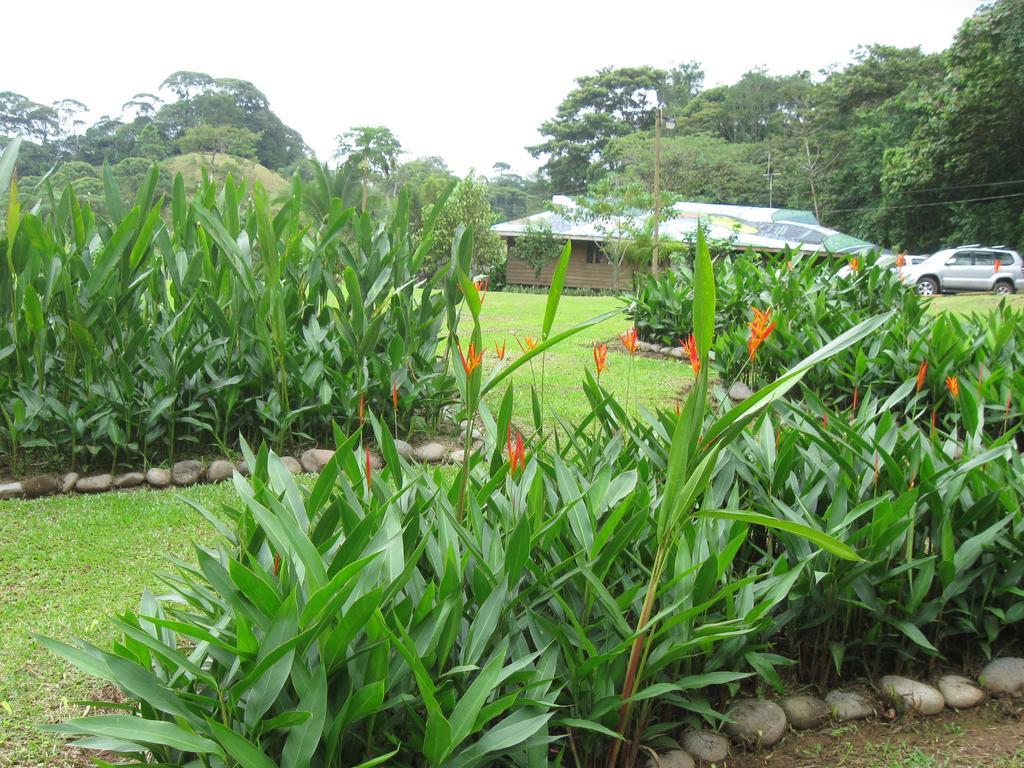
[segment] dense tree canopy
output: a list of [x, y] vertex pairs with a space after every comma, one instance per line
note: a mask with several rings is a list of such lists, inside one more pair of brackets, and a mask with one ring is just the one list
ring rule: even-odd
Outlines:
[[[665, 70], [645, 65], [603, 69], [581, 76], [540, 129], [544, 141], [527, 148], [543, 164], [537, 174], [528, 177], [499, 162], [484, 176], [472, 176], [457, 189], [458, 214], [482, 227], [485, 220], [519, 218], [545, 208], [554, 193], [595, 197], [609, 178], [653, 192], [655, 115], [660, 106], [673, 125], [664, 129], [660, 164], [664, 197], [814, 210], [822, 223], [874, 243], [922, 252], [966, 242], [1008, 243], [1024, 248], [1024, 123], [1019, 114], [1024, 103], [1024, 0], [993, 0], [965, 21], [948, 51], [934, 55], [917, 49], [872, 44], [855, 49], [848, 64], [817, 73], [775, 74], [756, 68], [734, 82], [705, 89], [701, 65], [690, 61]], [[184, 70], [169, 75], [154, 93], [138, 92], [125, 102], [120, 113], [85, 122], [86, 105], [70, 97], [46, 105], [16, 92], [0, 92], [0, 147], [12, 136], [24, 136], [17, 170], [22, 179], [77, 172], [85, 198], [100, 181], [99, 169], [106, 164], [131, 178], [129, 169], [189, 152], [247, 156], [286, 176], [298, 170], [326, 195], [333, 188], [362, 210], [386, 205], [401, 186], [408, 190], [414, 227], [457, 178], [440, 156], [401, 161], [402, 145], [387, 126], [356, 126], [338, 135], [337, 169], [316, 163], [301, 136], [274, 113], [265, 94], [249, 81]]]
[[595, 74], [578, 78], [576, 88], [568, 94], [559, 106], [555, 116], [542, 124], [539, 131], [547, 140], [528, 149], [536, 157], [546, 157], [544, 167], [555, 190], [561, 192], [578, 192], [608, 169], [603, 157], [608, 142], [614, 138], [652, 127], [658, 102], [671, 97], [670, 109], [678, 109], [701, 86], [703, 75], [697, 65], [685, 65], [669, 72], [651, 67], [604, 68]]
[[[942, 54], [923, 53], [920, 49], [870, 45], [854, 50], [850, 64], [812, 76], [805, 72], [779, 76], [756, 68], [732, 84], [702, 90], [699, 67], [665, 73], [648, 67], [603, 71], [579, 79], [554, 116], [539, 127], [547, 141], [528, 149], [546, 160], [543, 169], [553, 190], [578, 193], [613, 172], [650, 188], [654, 173], [653, 108], [659, 99], [675, 126], [664, 132], [661, 162], [666, 195], [711, 202], [783, 206], [815, 211], [822, 223], [876, 243], [924, 252], [946, 245], [975, 241], [1024, 245], [1024, 123], [1019, 116], [1024, 99], [1024, 0], [995, 0], [966, 20], [951, 47]], [[674, 77], [683, 84], [676, 95], [665, 85]]]
[[[291, 170], [310, 153], [298, 132], [286, 126], [270, 108], [267, 97], [248, 81], [231, 78], [214, 78], [204, 73], [182, 71], [171, 74], [161, 85], [161, 90], [172, 97], [169, 101], [151, 93], [138, 93], [123, 104], [121, 116], [103, 115], [91, 125], [86, 125], [82, 115], [89, 110], [84, 103], [68, 98], [46, 106], [14, 92], [0, 92], [0, 144], [13, 135], [27, 139], [18, 160], [21, 174], [40, 175], [58, 163], [75, 160], [94, 165], [115, 164], [132, 157], [160, 159], [178, 151], [196, 151], [196, 143], [203, 145], [202, 151], [225, 151], [253, 158], [273, 170]], [[252, 146], [238, 138], [253, 139]]]

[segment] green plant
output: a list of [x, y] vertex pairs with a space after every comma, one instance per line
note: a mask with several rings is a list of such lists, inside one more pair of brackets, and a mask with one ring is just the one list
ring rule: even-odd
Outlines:
[[[387, 466], [377, 473], [353, 453], [361, 435], [337, 436], [338, 452], [310, 490], [301, 489], [273, 454], [244, 452], [254, 471], [252, 483], [235, 476], [240, 503], [221, 518], [201, 510], [222, 535], [217, 547], [197, 547], [195, 565], [184, 562], [165, 580], [174, 596], [158, 600], [147, 594], [139, 611], [117, 618], [125, 639], [107, 653], [84, 642], [40, 641], [87, 672], [120, 686], [129, 696], [125, 715], [100, 715], [53, 726], [58, 732], [83, 736], [80, 745], [173, 764], [318, 765], [379, 764], [483, 765], [498, 759], [541, 762], [552, 743], [566, 761], [594, 765], [594, 754], [615, 765], [623, 737], [631, 765], [641, 743], [657, 742], [662, 722], [652, 721], [655, 706], [714, 718], [699, 689], [734, 683], [749, 674], [728, 667], [745, 656], [754, 667], [765, 659], [743, 639], [757, 634], [800, 569], [775, 568], [734, 578], [730, 565], [751, 524], [791, 533], [841, 557], [857, 559], [853, 551], [817, 527], [742, 509], [711, 508], [706, 502], [722, 453], [761, 413], [795, 387], [811, 367], [873, 331], [884, 318], [877, 318], [838, 338], [738, 408], [706, 422], [706, 365], [682, 414], [652, 424], [662, 439], [639, 452], [623, 438], [636, 433], [627, 415], [591, 378], [586, 385], [606, 439], [583, 442], [584, 422], [565, 446], [549, 452], [538, 437], [514, 471], [502, 455], [515, 393], [507, 388], [496, 419], [478, 399], [521, 365], [583, 328], [556, 333], [483, 384], [479, 367], [465, 366], [463, 392], [471, 413], [477, 407], [492, 439], [450, 486], [429, 473], [409, 474], [385, 426], [369, 415]], [[714, 296], [710, 259], [704, 248], [698, 276], [697, 339], [704, 361], [713, 339]], [[473, 340], [479, 341], [479, 296], [461, 268], [460, 283], [474, 318]], [[727, 531], [729, 555], [721, 556], [700, 533], [710, 523]], [[455, 258], [461, 264], [472, 251], [468, 235], [457, 244]], [[545, 330], [551, 325], [559, 297], [553, 288]], [[712, 669], [700, 669], [708, 653], [715, 653]]]
[[[249, 193], [229, 176], [220, 189], [207, 180], [189, 201], [179, 175], [167, 207], [155, 194], [158, 172], [153, 165], [132, 207], [123, 206], [117, 183], [108, 168], [103, 177], [108, 216], [98, 216], [67, 186], [43, 212], [21, 211], [13, 184], [0, 249], [8, 265], [0, 277], [0, 402], [7, 448], [14, 463], [25, 449], [41, 449], [81, 467], [168, 461], [182, 451], [232, 448], [240, 435], [278, 447], [328, 438], [333, 420], [356, 427], [361, 403], [376, 413], [390, 413], [393, 388], [398, 387], [400, 421], [404, 429], [423, 423], [454, 397], [455, 387], [441, 348], [446, 312], [445, 286], [454, 285], [455, 273], [444, 269], [419, 279], [444, 200], [439, 201], [415, 244], [409, 226], [409, 202], [403, 193], [386, 216], [359, 215], [335, 197], [308, 223], [309, 192], [298, 175], [276, 211], [258, 184]], [[3, 172], [9, 179], [18, 145], [12, 142], [3, 155]]]

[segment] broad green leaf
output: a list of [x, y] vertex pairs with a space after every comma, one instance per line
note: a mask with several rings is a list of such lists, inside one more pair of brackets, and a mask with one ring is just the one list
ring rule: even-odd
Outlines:
[[561, 252], [552, 275], [550, 287], [548, 292], [541, 334], [542, 341], [547, 339], [553, 326], [558, 307], [563, 290], [566, 275], [570, 260], [572, 248], [572, 240], [567, 240]]
[[696, 513], [698, 517], [717, 519], [733, 520], [779, 530], [797, 535], [806, 539], [820, 548], [841, 559], [853, 561], [862, 560], [851, 547], [826, 533], [802, 524], [787, 520], [776, 518], [760, 513], [717, 509], [719, 510], [700, 510]]

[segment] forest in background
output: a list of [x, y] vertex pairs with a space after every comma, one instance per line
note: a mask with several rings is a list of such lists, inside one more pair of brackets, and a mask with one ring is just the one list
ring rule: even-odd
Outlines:
[[[536, 174], [522, 175], [500, 160], [483, 175], [470, 174], [458, 183], [456, 213], [482, 234], [477, 246], [499, 254], [501, 243], [485, 235], [488, 224], [542, 210], [553, 194], [602, 196], [640, 187], [649, 193], [654, 173], [654, 121], [660, 104], [665, 122], [660, 160], [665, 198], [814, 210], [823, 224], [879, 244], [922, 252], [965, 242], [1024, 244], [1024, 125], [1019, 117], [1024, 98], [1024, 0], [996, 0], [966, 19], [948, 50], [937, 54], [880, 45], [858, 47], [847, 64], [823, 72], [776, 75], [755, 68], [730, 85], [707, 87], [700, 63], [689, 61], [666, 70], [648, 66], [606, 69], [580, 77], [552, 116], [538, 127], [543, 140], [528, 150], [543, 163]], [[125, 194], [132, 194], [154, 160], [162, 166], [158, 191], [168, 191], [175, 171], [202, 165], [240, 177], [256, 176], [259, 165], [285, 180], [298, 170], [309, 180], [319, 172], [357, 206], [387, 206], [400, 186], [410, 190], [414, 225], [456, 177], [441, 156], [407, 159], [398, 138], [386, 126], [356, 126], [339, 134], [336, 153], [326, 162], [315, 158], [300, 134], [275, 115], [265, 95], [249, 81], [181, 70], [169, 76], [155, 93], [138, 93], [123, 105], [122, 113], [85, 124], [86, 105], [69, 98], [46, 106], [14, 92], [0, 92], [0, 147], [12, 136], [24, 136], [19, 165], [22, 195], [45, 200], [45, 187], [72, 183], [85, 201], [103, 205], [102, 166], [107, 163]]]

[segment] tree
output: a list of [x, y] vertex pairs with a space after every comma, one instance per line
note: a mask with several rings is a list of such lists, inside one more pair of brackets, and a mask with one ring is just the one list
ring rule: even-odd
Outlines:
[[401, 143], [386, 126], [357, 126], [337, 136], [337, 148], [334, 155], [335, 159], [339, 159], [351, 167], [366, 167], [368, 173], [385, 179], [396, 169], [398, 157], [402, 154]]
[[1024, 124], [1019, 117], [1024, 98], [1024, 0], [998, 0], [986, 5], [965, 21], [945, 56], [946, 72], [941, 84], [927, 100], [928, 119], [919, 124], [905, 147], [886, 153], [882, 186], [894, 217], [893, 228], [914, 246], [930, 248], [960, 242], [1010, 243], [1024, 246], [1024, 205], [1018, 193], [1024, 191]]
[[211, 154], [211, 163], [215, 163], [217, 154], [226, 154], [251, 159], [256, 158], [259, 136], [246, 129], [223, 125], [201, 125], [190, 129], [177, 142], [179, 148], [183, 153], [198, 152]]
[[522, 235], [516, 238], [510, 250], [510, 255], [530, 265], [534, 270], [535, 276], [539, 276], [545, 264], [557, 258], [565, 242], [554, 237], [550, 226], [545, 221], [538, 224], [531, 221], [527, 223], [526, 227]]
[[363, 207], [365, 208], [371, 177], [386, 179], [396, 167], [398, 158], [402, 151], [400, 142], [386, 126], [357, 126], [337, 136], [337, 148], [334, 154], [335, 159], [341, 159], [348, 170], [357, 170], [362, 178], [363, 192]]
[[[613, 266], [613, 288], [619, 290], [619, 274], [622, 266], [630, 254], [637, 255], [633, 246], [644, 233], [648, 217], [646, 213], [652, 210], [652, 197], [645, 185], [630, 181], [622, 177], [608, 176], [595, 183], [585, 196], [579, 197], [571, 207], [556, 206], [556, 212], [573, 221], [589, 223], [601, 236], [600, 248]], [[639, 257], [645, 261], [650, 255], [645, 254]]]
[[295, 168], [310, 152], [297, 131], [285, 125], [271, 109], [266, 96], [250, 82], [234, 78], [214, 78], [202, 72], [181, 71], [174, 73], [160, 85], [178, 98], [161, 106], [153, 118], [163, 134], [171, 140], [180, 139], [188, 129], [202, 125], [227, 126], [246, 129], [257, 136], [256, 157], [263, 164], [272, 169]]
[[502, 221], [517, 219], [545, 210], [551, 195], [546, 177], [542, 174], [532, 174], [525, 177], [512, 171], [511, 165], [500, 161], [493, 164], [491, 176], [480, 178], [487, 185], [489, 198], [492, 208]]
[[58, 113], [54, 108], [37, 103], [18, 93], [8, 91], [0, 93], [0, 136], [10, 137], [19, 136], [45, 144], [50, 137], [59, 135], [60, 125]]
[[560, 104], [554, 118], [544, 121], [539, 130], [547, 141], [527, 148], [533, 156], [546, 158], [543, 168], [556, 192], [580, 192], [587, 184], [608, 170], [603, 161], [604, 151], [610, 139], [653, 127], [658, 99], [672, 97], [687, 98], [703, 78], [697, 76], [699, 69], [679, 71], [677, 82], [662, 70], [644, 66], [614, 69], [605, 67], [595, 74], [577, 78], [575, 87]]
[[[433, 235], [433, 244], [425, 260], [424, 270], [431, 273], [450, 259], [452, 243], [459, 226], [472, 230], [474, 248], [472, 262], [474, 273], [488, 272], [505, 258], [506, 248], [500, 236], [490, 228], [495, 222], [495, 217], [487, 198], [486, 188], [472, 173], [459, 182], [449, 197], [435, 224]], [[425, 218], [431, 215], [433, 208], [431, 204], [425, 207], [423, 214]]]
[[128, 101], [122, 105], [122, 112], [126, 115], [133, 112], [134, 118], [142, 118], [151, 119], [157, 114], [158, 106], [164, 102], [160, 97], [154, 94], [142, 92], [136, 94]]
[[716, 135], [727, 141], [746, 143], [759, 142], [784, 131], [786, 117], [811, 88], [812, 84], [808, 72], [778, 77], [769, 75], [762, 68], [746, 72], [734, 85], [721, 86], [702, 92], [690, 101], [678, 114], [676, 131], [681, 134], [695, 134], [704, 133]]
[[424, 209], [436, 202], [450, 185], [457, 180], [441, 157], [435, 156], [428, 156], [401, 163], [390, 176], [389, 183], [395, 194], [400, 189], [405, 188], [409, 194], [411, 226], [416, 233], [421, 228]]
[[155, 124], [151, 122], [146, 124], [140, 132], [138, 138], [136, 150], [139, 157], [146, 158], [153, 160], [160, 160], [168, 156], [170, 152], [167, 142]]
[[[729, 204], [768, 205], [768, 184], [765, 175], [767, 147], [759, 144], [728, 142], [717, 136], [699, 134], [682, 136], [669, 136], [662, 139], [661, 171], [663, 188], [668, 194], [685, 200]], [[654, 159], [653, 139], [650, 133], [638, 133], [613, 141], [608, 150], [620, 174], [625, 178], [649, 188], [653, 179]], [[781, 199], [784, 191], [776, 188], [777, 199]]]

